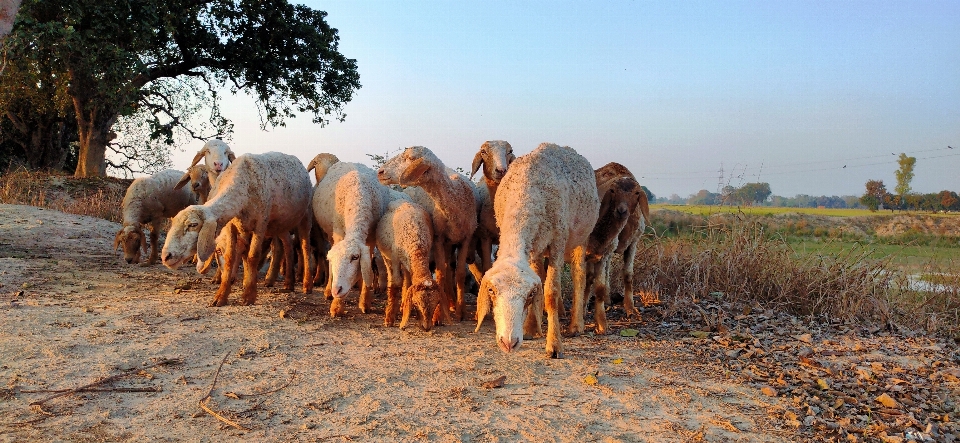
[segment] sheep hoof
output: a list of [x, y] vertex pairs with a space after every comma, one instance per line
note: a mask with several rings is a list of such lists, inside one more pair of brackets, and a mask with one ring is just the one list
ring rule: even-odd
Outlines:
[[553, 351], [548, 350], [547, 353], [547, 357], [553, 359], [561, 359], [565, 358], [563, 352], [561, 352], [557, 350], [551, 350]]

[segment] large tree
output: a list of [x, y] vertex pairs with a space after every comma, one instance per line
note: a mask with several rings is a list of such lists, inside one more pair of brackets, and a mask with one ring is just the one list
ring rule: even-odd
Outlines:
[[901, 153], [898, 159], [899, 168], [895, 173], [897, 184], [894, 190], [897, 195], [901, 196], [901, 199], [912, 191], [910, 184], [914, 176], [914, 167], [916, 163], [916, 158], [907, 156], [905, 153]]
[[[277, 0], [26, 0], [21, 6], [14, 29], [3, 45], [11, 60], [31, 51], [49, 51], [60, 92], [68, 97], [76, 117], [79, 140], [79, 160], [75, 175], [81, 177], [103, 175], [106, 170], [105, 156], [108, 145], [116, 136], [113, 129], [118, 119], [146, 109], [152, 139], [170, 138], [171, 128], [185, 124], [181, 115], [186, 106], [170, 81], [195, 78], [208, 89], [207, 99], [216, 107], [217, 92], [225, 87], [253, 95], [260, 107], [264, 125], [280, 125], [298, 113], [310, 113], [315, 124], [327, 124], [330, 118], [344, 119], [343, 108], [360, 86], [356, 62], [338, 53], [338, 31], [327, 24], [325, 12]], [[221, 130], [230, 124], [224, 119], [217, 119]]]
[[865, 194], [860, 198], [860, 202], [871, 211], [877, 211], [882, 205], [891, 203], [891, 199], [882, 180], [868, 180], [865, 185], [866, 189]]

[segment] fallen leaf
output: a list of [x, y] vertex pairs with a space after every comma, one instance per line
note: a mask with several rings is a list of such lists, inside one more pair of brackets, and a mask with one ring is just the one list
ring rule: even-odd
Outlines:
[[894, 408], [897, 406], [897, 402], [891, 397], [888, 394], [884, 393], [874, 399], [880, 403], [884, 406], [888, 408]]
[[486, 389], [501, 388], [503, 387], [507, 376], [500, 376], [498, 378], [484, 382], [481, 386]]
[[284, 310], [280, 310], [279, 312], [279, 316], [281, 319], [286, 318], [288, 317], [288, 313]]
[[817, 383], [818, 387], [822, 390], [828, 390], [829, 386], [828, 382], [824, 379], [820, 378], [821, 379], [817, 379]]
[[773, 388], [769, 386], [763, 386], [765, 387], [761, 388], [761, 392], [765, 395], [772, 397], [776, 397], [777, 395], [777, 391]]
[[615, 364], [621, 364], [623, 363], [623, 359], [622, 358], [619, 358], [612, 360], [612, 363]]
[[599, 381], [597, 377], [597, 373], [593, 373], [595, 374], [590, 374], [584, 378], [584, 383], [591, 386], [598, 385]]
[[812, 335], [808, 333], [800, 335], [794, 336], [794, 338], [801, 342], [809, 344], [812, 343]]
[[625, 337], [634, 337], [638, 335], [639, 331], [634, 329], [622, 329], [620, 332], [620, 336]]
[[696, 338], [701, 338], [699, 339], [707, 338], [709, 334], [708, 332], [702, 331], [690, 331], [690, 335]]
[[224, 395], [224, 396], [239, 400], [240, 399], [239, 395], [233, 392], [226, 392]]

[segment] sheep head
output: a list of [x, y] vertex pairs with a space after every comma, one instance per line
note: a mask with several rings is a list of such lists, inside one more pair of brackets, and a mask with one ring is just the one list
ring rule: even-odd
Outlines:
[[307, 169], [308, 174], [313, 169], [315, 172], [316, 184], [320, 183], [330, 167], [334, 164], [340, 161], [336, 155], [329, 153], [320, 153], [313, 158], [309, 163]]
[[415, 284], [411, 288], [411, 301], [420, 314], [421, 328], [425, 331], [429, 331], [433, 326], [432, 316], [439, 304], [441, 294], [439, 285], [433, 279], [427, 279]]
[[201, 204], [205, 203], [209, 196], [210, 191], [212, 187], [212, 179], [214, 175], [210, 173], [209, 168], [205, 165], [198, 164], [189, 167], [178, 183], [175, 185], [174, 189], [178, 190], [184, 187], [187, 183], [191, 183], [191, 189], [198, 198], [198, 202]]
[[471, 178], [474, 176], [481, 166], [483, 166], [484, 176], [489, 183], [498, 184], [505, 174], [510, 164], [516, 159], [512, 147], [508, 142], [499, 140], [485, 142], [482, 146], [480, 150], [475, 156], [473, 160]]
[[626, 222], [629, 217], [637, 208], [640, 205], [641, 199], [645, 199], [645, 194], [638, 183], [632, 177], [620, 177], [603, 184], [599, 188], [603, 195], [601, 196], [600, 217], [604, 217], [608, 212], [612, 216], [614, 220]]
[[540, 278], [527, 263], [504, 263], [499, 261], [483, 276], [478, 296], [477, 327], [478, 332], [485, 316], [492, 306], [493, 315], [496, 327], [496, 338], [498, 346], [502, 351], [509, 353], [519, 348], [523, 341], [523, 323], [526, 316], [526, 311], [538, 294], [542, 293], [543, 287]]
[[435, 166], [444, 164], [428, 149], [421, 146], [414, 146], [406, 149], [401, 153], [386, 161], [378, 171], [378, 178], [381, 183], [385, 185], [390, 185], [397, 184], [402, 186], [419, 185], [421, 180], [427, 172], [431, 171]]
[[174, 217], [161, 253], [163, 264], [169, 268], [175, 269], [191, 259], [195, 253], [199, 261], [204, 262], [212, 255], [215, 249], [218, 224], [216, 216], [203, 206], [193, 205], [183, 210]]
[[363, 283], [373, 282], [370, 249], [366, 244], [355, 239], [344, 239], [332, 246], [328, 252], [327, 257], [331, 269], [332, 289], [332, 295], [339, 298], [345, 296], [357, 281], [358, 277], [362, 276]]
[[139, 264], [141, 257], [141, 247], [145, 252], [147, 248], [146, 238], [140, 223], [133, 223], [135, 224], [123, 226], [117, 233], [113, 247], [115, 251], [118, 247], [122, 247], [126, 263], [131, 264]]
[[226, 143], [218, 139], [207, 141], [201, 150], [197, 153], [190, 166], [196, 165], [202, 158], [213, 175], [217, 175], [223, 172], [236, 158], [234, 154]]

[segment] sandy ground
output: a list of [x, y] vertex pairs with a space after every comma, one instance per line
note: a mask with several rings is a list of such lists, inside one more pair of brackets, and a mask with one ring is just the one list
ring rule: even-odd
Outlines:
[[[327, 301], [317, 294], [287, 293], [261, 287], [257, 305], [209, 308], [215, 287], [190, 268], [174, 272], [162, 266], [126, 266], [111, 247], [117, 223], [26, 206], [0, 205], [0, 418], [0, 441], [223, 441], [244, 440], [495, 442], [528, 441], [818, 441], [816, 434], [804, 433], [783, 419], [789, 399], [764, 395], [749, 379], [729, 372], [687, 334], [657, 335], [657, 324], [644, 324], [638, 337], [581, 337], [565, 339], [566, 359], [545, 359], [542, 339], [524, 343], [520, 352], [508, 355], [496, 349], [491, 320], [475, 335], [470, 321], [425, 332], [414, 326], [404, 331], [382, 326], [383, 297], [377, 297], [374, 314], [360, 314], [353, 294], [345, 318], [329, 318]], [[73, 393], [45, 401], [55, 392], [30, 392], [74, 388], [119, 374], [126, 375], [98, 386], [99, 391]], [[198, 407], [209, 391], [208, 406], [245, 429], [228, 426]], [[502, 388], [485, 388], [483, 383], [505, 376]], [[176, 363], [136, 369], [174, 358]], [[239, 285], [235, 285], [231, 302], [238, 300]]]

